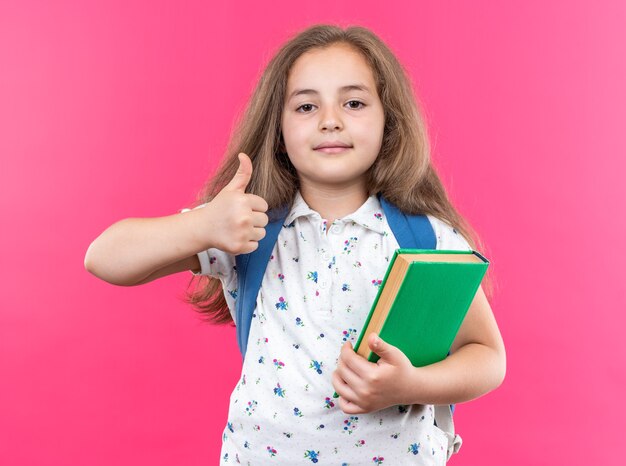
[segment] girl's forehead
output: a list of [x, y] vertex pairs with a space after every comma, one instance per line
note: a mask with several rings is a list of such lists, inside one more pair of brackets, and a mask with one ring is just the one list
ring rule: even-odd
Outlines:
[[374, 83], [374, 77], [372, 69], [363, 55], [350, 46], [337, 44], [323, 49], [318, 48], [307, 51], [295, 61], [288, 74], [287, 88], [288, 96], [297, 88], [314, 89], [321, 86], [331, 88], [360, 83], [371, 89]]

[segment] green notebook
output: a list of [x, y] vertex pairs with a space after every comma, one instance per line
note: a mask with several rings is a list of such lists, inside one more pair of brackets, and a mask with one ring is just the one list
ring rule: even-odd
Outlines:
[[377, 332], [384, 341], [401, 349], [416, 367], [431, 364], [445, 359], [479, 287], [490, 262], [476, 251], [464, 251], [400, 249], [395, 251], [375, 300], [354, 348], [357, 352], [375, 363], [380, 357], [369, 350], [366, 337], [373, 331]]

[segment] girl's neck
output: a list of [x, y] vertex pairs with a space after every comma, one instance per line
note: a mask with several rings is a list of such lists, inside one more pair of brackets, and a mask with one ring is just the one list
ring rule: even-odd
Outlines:
[[300, 192], [303, 198], [309, 207], [319, 213], [322, 218], [326, 220], [329, 227], [335, 219], [341, 218], [356, 211], [364, 204], [368, 197], [367, 191], [362, 183], [355, 184], [350, 186], [344, 186], [339, 188], [314, 186], [301, 181], [300, 188]]

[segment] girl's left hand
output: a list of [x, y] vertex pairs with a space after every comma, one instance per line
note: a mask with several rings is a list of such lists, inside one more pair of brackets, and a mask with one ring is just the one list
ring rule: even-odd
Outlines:
[[409, 392], [415, 393], [414, 383], [419, 368], [413, 367], [409, 359], [396, 347], [385, 342], [375, 334], [370, 334], [368, 342], [371, 350], [381, 357], [376, 363], [372, 363], [354, 351], [349, 341], [342, 346], [336, 369], [331, 377], [336, 392], [339, 396], [339, 406], [346, 414], [356, 414], [376, 411], [391, 406], [401, 404], [414, 404], [409, 398]]

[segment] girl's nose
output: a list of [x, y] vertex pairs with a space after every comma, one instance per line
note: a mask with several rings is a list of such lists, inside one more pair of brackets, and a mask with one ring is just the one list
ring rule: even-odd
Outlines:
[[322, 131], [332, 131], [341, 130], [343, 127], [341, 120], [334, 109], [327, 109], [321, 116], [319, 128]]

